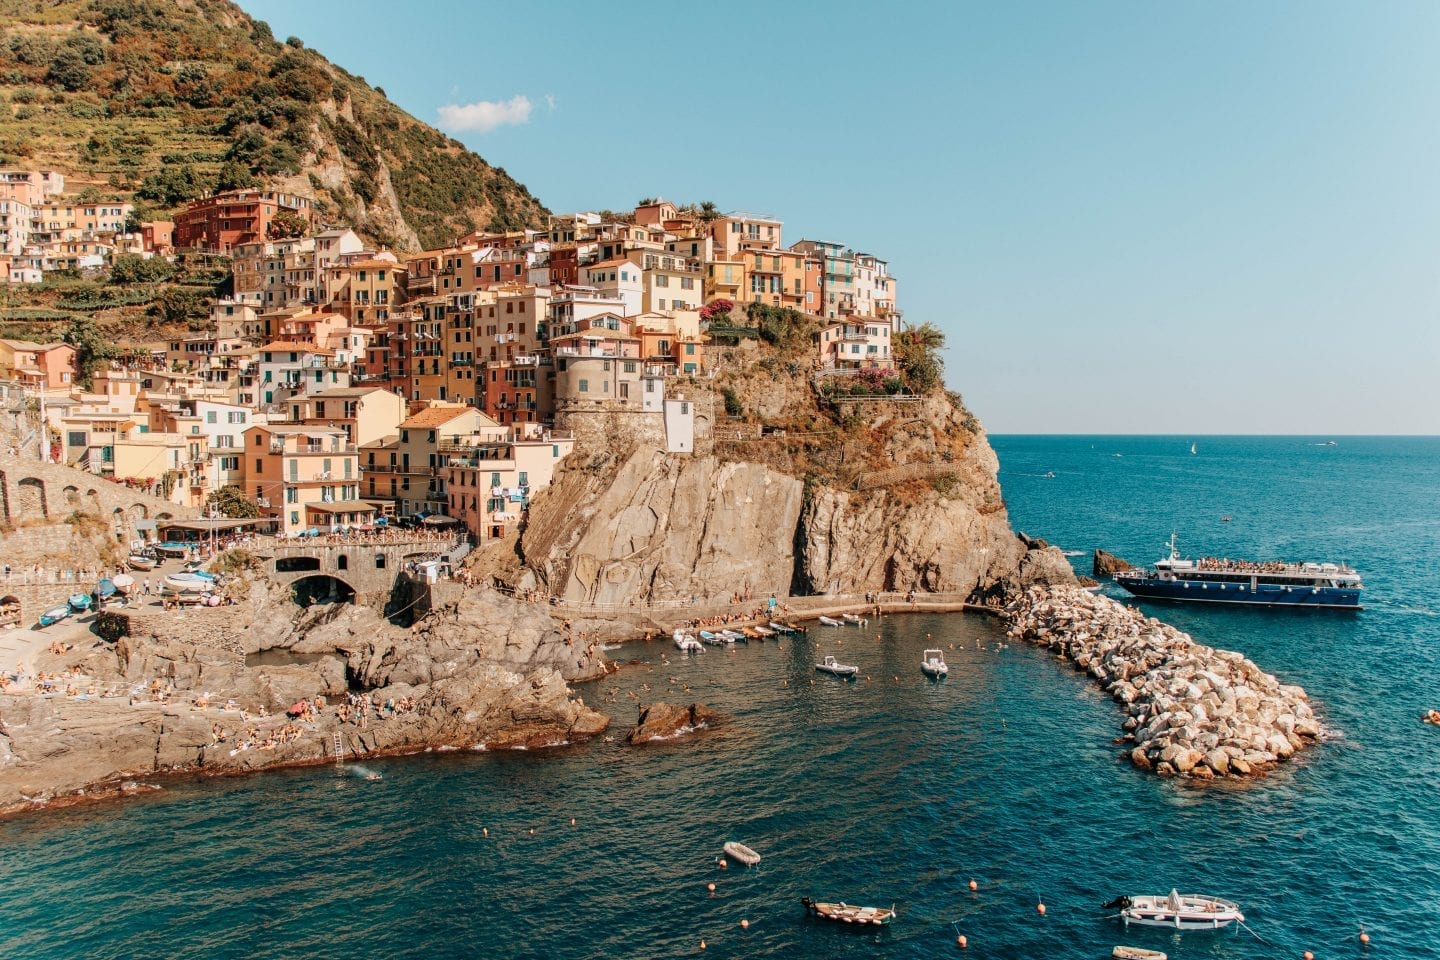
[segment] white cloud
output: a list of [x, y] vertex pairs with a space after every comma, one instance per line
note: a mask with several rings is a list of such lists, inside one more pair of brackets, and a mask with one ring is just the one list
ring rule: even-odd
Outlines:
[[468, 131], [487, 133], [501, 126], [528, 123], [533, 106], [527, 96], [517, 95], [506, 101], [479, 101], [468, 104], [452, 104], [440, 106], [438, 110], [440, 126], [451, 131]]

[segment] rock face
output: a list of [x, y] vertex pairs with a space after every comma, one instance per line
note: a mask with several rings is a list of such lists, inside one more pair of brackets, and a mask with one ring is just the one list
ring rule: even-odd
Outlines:
[[636, 726], [626, 738], [632, 746], [673, 739], [713, 725], [718, 718], [715, 713], [699, 703], [691, 704], [688, 708], [661, 702], [641, 708]]
[[[132, 636], [69, 654], [64, 662], [111, 696], [41, 698], [29, 689], [0, 697], [0, 809], [113, 786], [127, 779], [181, 771], [228, 772], [330, 759], [337, 733], [347, 755], [455, 748], [539, 747], [584, 739], [604, 731], [609, 718], [572, 699], [566, 680], [601, 675], [607, 667], [595, 643], [580, 645], [544, 607], [516, 602], [487, 591], [473, 591], [439, 608], [413, 629], [396, 628], [368, 607], [343, 604], [301, 611], [258, 585], [245, 604], [185, 616], [151, 614], [132, 618]], [[297, 702], [311, 703], [314, 715], [291, 721], [284, 713]]]
[[1134, 743], [1129, 756], [1135, 766], [1158, 773], [1202, 779], [1259, 774], [1319, 739], [1324, 731], [1301, 687], [1283, 684], [1240, 654], [1196, 644], [1187, 634], [1110, 599], [1073, 588], [1032, 588], [1014, 597], [1006, 607], [1010, 636], [1047, 646], [1096, 678], [1127, 712], [1125, 740]]
[[1112, 577], [1117, 573], [1133, 568], [1132, 564], [1117, 556], [1100, 549], [1096, 549], [1093, 555], [1092, 570], [1094, 577]]
[[739, 590], [755, 595], [849, 593], [884, 590], [985, 594], [1009, 584], [1074, 583], [1073, 573], [1060, 551], [1035, 540], [1029, 546], [1011, 533], [996, 477], [999, 462], [977, 426], [961, 428], [958, 411], [942, 399], [908, 412], [944, 437], [966, 437], [960, 452], [897, 442], [893, 455], [937, 461], [856, 475], [847, 485], [802, 479], [797, 465], [771, 453], [773, 463], [739, 462], [718, 456], [675, 456], [640, 447], [607, 464], [602, 457], [567, 470], [533, 501], [521, 546], [525, 567], [519, 583], [579, 603], [615, 604], [724, 599]]

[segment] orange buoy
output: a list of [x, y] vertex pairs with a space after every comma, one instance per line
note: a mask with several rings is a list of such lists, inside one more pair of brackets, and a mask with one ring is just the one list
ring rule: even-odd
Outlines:
[[968, 941], [966, 936], [962, 934], [957, 937], [957, 943], [959, 947], [964, 948], [968, 948]]
[[1358, 937], [1360, 943], [1366, 945], [1370, 944], [1370, 936], [1361, 925]]
[[1044, 916], [1046, 912], [1046, 908], [1045, 903], [1041, 902], [1037, 904], [1037, 911], [1040, 916]]
[[748, 929], [749, 923], [748, 919], [743, 919], [739, 922], [742, 929]]
[[719, 858], [718, 864], [721, 869], [728, 869], [728, 861], [724, 858]]
[[1314, 956], [1313, 952], [1307, 950], [1302, 954], [1303, 960], [1314, 960]]
[[973, 878], [969, 882], [969, 888], [972, 892], [978, 890], [978, 884]]
[[716, 890], [716, 885], [714, 882], [710, 882], [707, 887], [708, 891], [712, 893]]

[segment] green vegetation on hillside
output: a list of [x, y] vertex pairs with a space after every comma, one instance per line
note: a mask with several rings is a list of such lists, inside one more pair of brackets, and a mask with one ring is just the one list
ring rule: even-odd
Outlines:
[[203, 192], [268, 183], [316, 197], [322, 221], [351, 224], [371, 240], [397, 247], [440, 245], [476, 228], [506, 229], [539, 224], [546, 211], [526, 188], [455, 141], [408, 115], [367, 84], [292, 38], [284, 43], [228, 0], [0, 0], [0, 164], [66, 172], [72, 192], [88, 184], [98, 195], [134, 200], [146, 216], [173, 211]]

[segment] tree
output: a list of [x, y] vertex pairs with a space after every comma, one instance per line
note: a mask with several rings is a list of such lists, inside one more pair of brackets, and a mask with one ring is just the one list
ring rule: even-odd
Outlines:
[[191, 330], [203, 328], [203, 321], [208, 320], [209, 312], [208, 299], [201, 291], [171, 286], [161, 290], [150, 310], [151, 315], [166, 324], [176, 324], [185, 323]]
[[700, 204], [699, 211], [699, 216], [702, 221], [711, 222], [718, 219], [722, 216], [716, 204], [710, 201], [705, 201]]
[[271, 220], [269, 231], [273, 239], [284, 239], [304, 236], [308, 229], [308, 224], [304, 217], [294, 211], [281, 208]]
[[73, 320], [62, 337], [63, 342], [75, 348], [74, 365], [78, 380], [86, 387], [91, 386], [93, 372], [96, 366], [113, 356], [116, 348], [103, 336], [97, 327], [93, 318], [87, 315], [82, 315]]
[[174, 272], [171, 264], [162, 257], [145, 258], [134, 254], [117, 254], [110, 259], [110, 282], [117, 284], [150, 284], [162, 282], [171, 278]]
[[207, 513], [212, 510], [224, 517], [236, 519], [254, 519], [260, 516], [259, 508], [253, 500], [249, 499], [239, 486], [229, 485], [211, 493], [206, 502]]
[[918, 326], [898, 332], [893, 339], [893, 347], [897, 364], [908, 386], [915, 392], [920, 394], [929, 393], [943, 384], [943, 359], [941, 354], [945, 341], [944, 333], [927, 321]]

